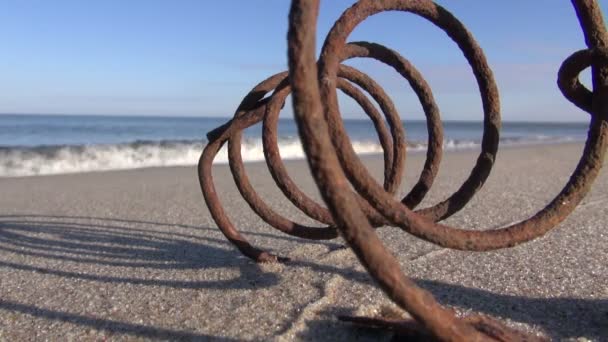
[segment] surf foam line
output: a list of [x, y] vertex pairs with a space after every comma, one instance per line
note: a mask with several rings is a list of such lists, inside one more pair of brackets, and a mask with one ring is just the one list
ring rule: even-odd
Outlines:
[[[0, 177], [29, 176], [113, 170], [171, 166], [185, 166], [196, 165], [204, 146], [203, 142], [176, 141], [144, 142], [138, 141], [132, 143], [92, 145], [68, 145], [21, 147], [0, 147]], [[242, 146], [243, 160], [247, 162], [264, 160], [263, 146], [261, 139], [247, 139]], [[280, 152], [283, 159], [304, 159], [304, 152], [298, 139], [280, 141]], [[376, 142], [362, 142], [354, 142], [354, 147], [357, 153], [367, 154], [382, 153], [382, 147]], [[227, 152], [224, 146], [216, 159], [216, 163], [228, 163]]]
[[[61, 145], [28, 147], [22, 146], [14, 147], [10, 146], [0, 147], [0, 177], [30, 176], [114, 170], [134, 169], [139, 168], [173, 166], [187, 166], [196, 165], [205, 143], [201, 141], [138, 141], [130, 143], [89, 145]], [[246, 138], [242, 146], [242, 152], [243, 160], [247, 162], [260, 161], [264, 160], [263, 146], [261, 138]], [[279, 141], [281, 155], [284, 160], [301, 159], [305, 157], [299, 138], [284, 138]], [[382, 148], [378, 141], [353, 141], [353, 147], [358, 154], [382, 154]], [[446, 140], [443, 145], [446, 150], [479, 148], [479, 143], [471, 140]], [[545, 143], [550, 142], [544, 139], [527, 139], [505, 140], [504, 143], [517, 145], [526, 144]], [[426, 151], [426, 143], [412, 142], [408, 144], [408, 151]], [[223, 147], [215, 161], [220, 164], [228, 162], [226, 147]]]

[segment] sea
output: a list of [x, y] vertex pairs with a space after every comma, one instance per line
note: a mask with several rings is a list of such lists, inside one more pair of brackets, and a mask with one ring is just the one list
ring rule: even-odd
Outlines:
[[[15, 115], [0, 115], [0, 177], [13, 177], [155, 167], [195, 165], [206, 143], [206, 133], [227, 121], [226, 117], [166, 117], [70, 115]], [[501, 133], [501, 146], [532, 145], [584, 141], [587, 135], [588, 123], [503, 122]], [[444, 150], [479, 149], [483, 126], [481, 122], [444, 121]], [[345, 126], [356, 151], [360, 154], [381, 154], [382, 150], [371, 120], [345, 120]], [[291, 119], [282, 119], [279, 123], [279, 138], [280, 152], [283, 159], [301, 159], [305, 157], [298, 137], [296, 123]], [[244, 161], [259, 161], [264, 159], [261, 131], [261, 123], [244, 131], [242, 151]], [[425, 121], [404, 121], [409, 152], [418, 153], [426, 150], [427, 131]], [[216, 163], [227, 163], [227, 155], [224, 147], [216, 159]]]

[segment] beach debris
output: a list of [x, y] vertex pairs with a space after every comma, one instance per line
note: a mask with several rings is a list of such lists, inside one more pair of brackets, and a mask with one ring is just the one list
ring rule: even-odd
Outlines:
[[[386, 225], [397, 227], [419, 238], [446, 248], [470, 251], [486, 251], [511, 247], [542, 236], [558, 225], [573, 211], [590, 189], [602, 166], [608, 138], [608, 36], [599, 5], [596, 0], [571, 0], [588, 48], [574, 53], [564, 61], [558, 73], [558, 86], [565, 97], [577, 107], [591, 115], [588, 136], [580, 162], [564, 187], [553, 200], [531, 217], [502, 228], [475, 231], [452, 227], [438, 223], [462, 209], [485, 183], [496, 158], [501, 121], [498, 90], [493, 75], [482, 50], [466, 27], [446, 9], [429, 0], [361, 0], [346, 10], [335, 23], [326, 38], [319, 59], [315, 55], [317, 18], [320, 0], [292, 0], [289, 17], [288, 48], [289, 70], [272, 76], [257, 85], [244, 98], [230, 121], [208, 133], [209, 142], [202, 153], [198, 167], [201, 189], [212, 216], [223, 234], [245, 255], [259, 262], [282, 261], [286, 259], [254, 247], [242, 236], [226, 215], [217, 195], [211, 172], [213, 159], [223, 145], [228, 142], [230, 168], [239, 191], [250, 206], [265, 222], [285, 233], [302, 238], [322, 240], [337, 238], [338, 230], [363, 265], [392, 301], [411, 315], [412, 320], [401, 321], [390, 318], [341, 317], [345, 321], [365, 326], [396, 330], [403, 336], [416, 336], [445, 341], [495, 340], [499, 341], [536, 340], [541, 338], [516, 332], [488, 316], [476, 315], [460, 318], [450, 309], [440, 305], [429, 292], [420, 288], [403, 274], [395, 257], [385, 248], [373, 228]], [[443, 134], [439, 113], [430, 89], [418, 71], [403, 57], [393, 50], [375, 43], [346, 41], [353, 29], [368, 17], [384, 11], [408, 12], [420, 16], [444, 31], [458, 45], [471, 67], [480, 91], [484, 115], [484, 129], [480, 153], [470, 174], [458, 190], [444, 200], [428, 208], [414, 210], [431, 187], [441, 161]], [[379, 85], [365, 74], [340, 62], [353, 57], [373, 58], [392, 67], [407, 80], [421, 102], [425, 112], [429, 137], [426, 163], [418, 181], [410, 193], [400, 200], [393, 197], [401, 181], [405, 158], [405, 133], [394, 105]], [[263, 121], [263, 139], [266, 162], [277, 185], [289, 200], [304, 213], [324, 225], [319, 227], [301, 225], [281, 216], [264, 203], [252, 187], [245, 172], [240, 152], [242, 130]], [[277, 147], [277, 126], [278, 114], [290, 92], [300, 137], [311, 171], [327, 207], [315, 202], [296, 187], [283, 166]], [[349, 141], [338, 107], [336, 89], [355, 99], [373, 122], [384, 150], [384, 185], [378, 184], [358, 158]], [[589, 91], [579, 80], [579, 73], [589, 67], [592, 71], [593, 89]], [[353, 84], [366, 91], [380, 107], [381, 114]]]

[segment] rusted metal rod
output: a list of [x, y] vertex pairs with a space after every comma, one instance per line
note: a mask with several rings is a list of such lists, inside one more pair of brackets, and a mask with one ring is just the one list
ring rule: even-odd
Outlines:
[[[598, 3], [594, 0], [571, 0], [589, 48], [574, 53], [564, 61], [558, 73], [558, 85], [564, 96], [577, 107], [590, 114], [588, 138], [578, 165], [561, 191], [546, 206], [530, 217], [506, 227], [474, 231], [437, 223], [462, 209], [484, 184], [495, 161], [499, 141], [500, 107], [498, 88], [482, 50], [464, 25], [448, 11], [430, 0], [360, 0], [344, 12], [327, 35], [319, 59], [315, 57], [316, 39], [316, 23], [320, 0], [292, 0], [289, 17], [288, 46], [289, 71], [272, 76], [255, 87], [242, 101], [232, 120], [208, 134], [209, 144], [205, 147], [199, 163], [199, 178], [205, 199], [214, 219], [223, 233], [242, 253], [259, 262], [282, 260], [276, 256], [250, 245], [229, 220], [216, 194], [211, 171], [212, 161], [221, 147], [228, 141], [230, 167], [239, 190], [254, 211], [270, 225], [288, 234], [309, 239], [333, 239], [340, 233], [370, 274], [393, 301], [412, 315], [414, 321], [396, 322], [370, 318], [345, 318], [360, 324], [404, 330], [445, 341], [499, 340], [503, 341], [536, 339], [508, 328], [491, 318], [477, 315], [460, 319], [449, 309], [443, 307], [426, 291], [418, 287], [403, 274], [396, 259], [384, 246], [373, 229], [383, 225], [395, 226], [415, 236], [443, 247], [472, 251], [485, 251], [511, 247], [544, 235], [565, 219], [588, 193], [602, 166], [608, 138], [608, 36]], [[457, 191], [444, 200], [428, 208], [414, 210], [430, 189], [441, 161], [443, 134], [439, 112], [430, 89], [418, 71], [403, 56], [379, 44], [364, 42], [347, 43], [347, 38], [357, 25], [369, 17], [384, 11], [408, 12], [420, 16], [446, 32], [462, 51], [475, 76], [482, 100], [484, 123], [481, 151], [468, 177]], [[405, 160], [405, 132], [394, 105], [379, 85], [358, 70], [341, 64], [344, 60], [356, 57], [371, 58], [391, 66], [407, 80], [419, 99], [426, 115], [429, 137], [426, 163], [419, 179], [410, 193], [400, 200], [393, 198], [401, 181]], [[303, 212], [324, 225], [319, 227], [299, 225], [277, 214], [262, 201], [248, 181], [240, 153], [241, 132], [246, 128], [262, 121], [265, 158], [273, 178], [286, 197]], [[291, 92], [294, 114], [310, 169], [328, 209], [308, 198], [289, 177], [280, 158], [277, 141], [277, 123], [279, 112]], [[384, 183], [379, 185], [358, 158], [349, 140], [339, 110], [336, 89], [343, 91], [358, 103], [373, 122], [384, 150]], [[589, 67], [592, 71], [593, 89], [586, 89], [578, 79], [580, 72]], [[381, 115], [363, 93], [351, 84], [356, 84], [373, 98], [381, 110]]]

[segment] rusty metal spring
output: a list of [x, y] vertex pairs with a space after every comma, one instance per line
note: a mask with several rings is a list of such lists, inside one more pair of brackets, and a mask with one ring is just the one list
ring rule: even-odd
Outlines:
[[[338, 237], [338, 230], [374, 279], [393, 301], [412, 315], [416, 324], [399, 323], [423, 336], [452, 341], [532, 339], [502, 325], [489, 317], [476, 315], [461, 319], [435, 301], [431, 294], [417, 286], [403, 274], [396, 260], [380, 241], [373, 228], [384, 225], [395, 226], [422, 239], [447, 248], [471, 251], [485, 251], [511, 247], [544, 235], [567, 217], [587, 194], [602, 165], [608, 137], [608, 34], [596, 0], [571, 0], [582, 28], [588, 48], [574, 53], [564, 61], [558, 73], [558, 84], [563, 95], [577, 107], [590, 114], [589, 132], [582, 157], [566, 185], [547, 206], [528, 218], [510, 226], [482, 231], [466, 230], [437, 223], [462, 209], [484, 184], [495, 161], [499, 141], [500, 109], [498, 90], [483, 52], [465, 26], [447, 10], [429, 0], [361, 0], [345, 11], [335, 23], [325, 40], [319, 60], [315, 58], [316, 28], [319, 0], [292, 0], [289, 18], [288, 48], [289, 71], [273, 75], [253, 88], [242, 101], [232, 120], [207, 134], [209, 142], [201, 156], [198, 169], [201, 188], [212, 216], [223, 234], [245, 255], [259, 262], [283, 260], [251, 245], [237, 230], [227, 216], [218, 198], [212, 176], [212, 162], [221, 147], [227, 142], [230, 167], [240, 193], [256, 213], [271, 226], [293, 236], [311, 239], [332, 239]], [[368, 17], [384, 11], [402, 11], [419, 15], [446, 32], [461, 50], [471, 67], [480, 91], [484, 115], [484, 129], [480, 154], [471, 172], [459, 189], [443, 201], [425, 209], [414, 210], [429, 190], [437, 173], [442, 154], [443, 133], [439, 113], [430, 88], [415, 67], [395, 51], [375, 43], [346, 41], [353, 29]], [[405, 133], [394, 105], [381, 87], [366, 74], [340, 63], [354, 57], [371, 58], [391, 66], [407, 80], [422, 104], [427, 120], [428, 148], [423, 171], [410, 193], [400, 200], [393, 198], [401, 182], [405, 158]], [[276, 183], [288, 199], [303, 212], [325, 225], [321, 227], [305, 226], [291, 221], [272, 210], [255, 192], [245, 172], [240, 152], [243, 129], [263, 121], [263, 140], [266, 163]], [[315, 202], [298, 189], [287, 173], [279, 155], [277, 139], [277, 122], [279, 113], [289, 93], [292, 93], [294, 114], [310, 168], [328, 209]], [[373, 122], [384, 150], [384, 182], [381, 186], [368, 172], [356, 155], [346, 133], [339, 111], [336, 89], [340, 89], [360, 105]], [[593, 90], [586, 89], [578, 80], [579, 73], [588, 67], [592, 68]], [[350, 318], [358, 323], [388, 326], [395, 323], [378, 320]], [[353, 83], [368, 93], [380, 107], [381, 113]]]

